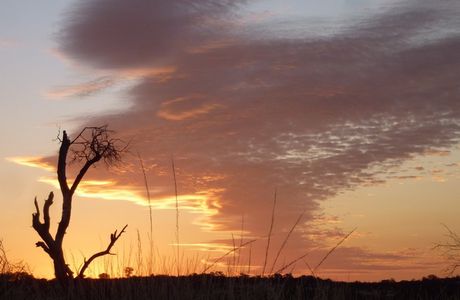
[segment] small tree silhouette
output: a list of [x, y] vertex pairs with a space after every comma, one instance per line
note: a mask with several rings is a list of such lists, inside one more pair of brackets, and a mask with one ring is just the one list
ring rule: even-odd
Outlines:
[[[34, 201], [36, 212], [32, 214], [32, 226], [43, 240], [36, 243], [36, 247], [41, 247], [50, 257], [53, 261], [55, 277], [62, 284], [66, 284], [69, 279], [73, 279], [74, 275], [65, 261], [63, 250], [63, 241], [65, 234], [70, 222], [73, 196], [78, 186], [90, 167], [102, 160], [108, 167], [120, 161], [121, 155], [127, 149], [127, 144], [118, 139], [111, 138], [112, 131], [108, 130], [107, 126], [102, 126], [98, 127], [85, 127], [72, 141], [64, 130], [62, 136], [58, 135], [58, 140], [60, 144], [58, 159], [57, 176], [63, 199], [62, 214], [56, 233], [54, 237], [50, 234], [50, 221], [49, 208], [53, 203], [54, 195], [51, 191], [43, 206], [43, 222], [40, 221], [40, 212], [37, 200]], [[110, 242], [106, 250], [96, 253], [87, 260], [85, 258], [84, 263], [77, 276], [79, 278], [83, 278], [85, 271], [93, 260], [98, 257], [109, 254], [112, 247], [119, 238], [125, 231], [127, 224], [119, 233], [115, 232], [110, 235]], [[72, 162], [81, 163], [83, 164], [72, 184], [69, 186], [66, 175], [66, 170], [67, 160], [70, 153]]]
[[442, 251], [442, 254], [448, 262], [450, 264], [445, 268], [445, 272], [450, 276], [453, 276], [460, 267], [460, 236], [449, 228], [446, 224], [442, 224], [448, 233], [446, 235], [447, 239], [445, 242], [436, 244], [434, 248]]

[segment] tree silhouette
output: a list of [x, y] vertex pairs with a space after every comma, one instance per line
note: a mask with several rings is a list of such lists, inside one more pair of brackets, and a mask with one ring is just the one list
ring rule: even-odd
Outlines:
[[447, 239], [445, 242], [436, 244], [434, 248], [442, 251], [442, 254], [449, 264], [445, 269], [445, 271], [449, 276], [453, 276], [460, 267], [460, 237], [457, 233], [453, 231], [446, 225], [442, 224], [445, 229], [446, 229], [447, 233], [446, 235]]
[[[108, 167], [121, 160], [121, 154], [127, 149], [127, 144], [118, 139], [111, 138], [112, 131], [108, 130], [107, 126], [102, 126], [98, 127], [86, 127], [71, 141], [64, 130], [62, 136], [58, 135], [60, 146], [58, 158], [57, 173], [58, 180], [63, 200], [61, 219], [54, 237], [50, 234], [50, 220], [49, 209], [53, 203], [54, 195], [51, 191], [43, 206], [43, 222], [40, 221], [40, 211], [37, 200], [34, 201], [36, 212], [32, 214], [32, 226], [39, 235], [42, 240], [36, 243], [36, 247], [41, 247], [50, 257], [53, 261], [55, 277], [62, 284], [66, 284], [69, 280], [74, 278], [74, 274], [66, 263], [63, 251], [63, 241], [65, 234], [70, 222], [72, 206], [72, 198], [80, 183], [91, 166], [102, 160]], [[116, 230], [110, 237], [110, 242], [106, 250], [97, 253], [91, 256], [89, 260], [85, 260], [83, 265], [77, 275], [78, 278], [83, 278], [85, 271], [91, 262], [96, 258], [110, 253], [111, 249], [120, 236], [125, 232], [127, 224], [118, 234]], [[69, 185], [66, 174], [67, 160], [70, 156], [71, 162], [80, 163], [82, 166], [72, 184]]]

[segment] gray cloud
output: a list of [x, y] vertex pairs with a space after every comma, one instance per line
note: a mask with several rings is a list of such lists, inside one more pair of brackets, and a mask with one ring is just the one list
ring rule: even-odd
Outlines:
[[[84, 1], [75, 7], [60, 35], [60, 42], [65, 53], [83, 63], [107, 69], [129, 69], [137, 67], [173, 66], [175, 71], [165, 79], [160, 80], [155, 76], [145, 76], [130, 92], [132, 109], [119, 115], [101, 116], [88, 122], [94, 124], [107, 123], [127, 139], [134, 136], [133, 147], [140, 151], [148, 163], [156, 166], [149, 175], [153, 183], [167, 191], [170, 185], [169, 162], [171, 154], [175, 156], [181, 193], [191, 193], [211, 189], [221, 189], [215, 194], [221, 206], [211, 222], [220, 228], [237, 230], [241, 214], [247, 214], [247, 227], [255, 236], [265, 235], [274, 188], [278, 188], [280, 199], [276, 226], [285, 227], [303, 209], [307, 210], [306, 219], [311, 218], [319, 202], [342, 191], [385, 181], [385, 171], [411, 157], [431, 149], [447, 149], [458, 142], [460, 130], [460, 91], [458, 84], [460, 77], [460, 37], [456, 34], [432, 34], [423, 40], [424, 32], [436, 29], [442, 19], [444, 26], [456, 26], [455, 16], [459, 13], [459, 5], [448, 0], [439, 5], [424, 1], [401, 6], [371, 20], [362, 21], [337, 35], [320, 38], [248, 38], [248, 31], [241, 35], [231, 32], [232, 23], [218, 22], [219, 18], [236, 18], [235, 8], [244, 2], [194, 1], [136, 1], [136, 6], [130, 1]], [[135, 171], [117, 178], [140, 187], [141, 177], [134, 179]]]
[[225, 22], [219, 22], [220, 19], [245, 1], [209, 0], [198, 1], [180, 0], [170, 1], [164, 0], [154, 1], [136, 0], [127, 2], [122, 0], [108, 0], [88, 1], [78, 1], [69, 11], [62, 29], [58, 35], [62, 50], [74, 59], [108, 69], [143, 66], [147, 64], [163, 63], [174, 59], [174, 55], [182, 54], [189, 47], [198, 46], [215, 34], [216, 30], [225, 26]]

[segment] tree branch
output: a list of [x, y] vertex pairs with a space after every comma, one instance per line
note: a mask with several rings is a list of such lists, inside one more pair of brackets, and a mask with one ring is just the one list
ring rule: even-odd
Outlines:
[[70, 189], [70, 193], [73, 195], [78, 186], [82, 179], [83, 178], [90, 167], [101, 159], [101, 157], [100, 155], [96, 155], [93, 159], [86, 161], [86, 162], [75, 179]]
[[42, 238], [43, 242], [37, 242], [36, 245], [38, 247], [42, 247], [52, 258], [53, 256], [52, 250], [54, 247], [54, 240], [49, 232], [50, 222], [49, 209], [53, 202], [54, 195], [52, 191], [48, 197], [45, 201], [43, 209], [44, 217], [44, 223], [40, 223], [40, 212], [38, 204], [36, 197], [35, 196], [34, 203], [36, 212], [32, 214], [32, 226], [39, 235]]
[[115, 232], [110, 235], [110, 242], [106, 250], [97, 253], [93, 255], [87, 260], [85, 259], [84, 263], [77, 277], [81, 279], [84, 278], [84, 273], [93, 260], [97, 258], [98, 257], [111, 254], [110, 251], [112, 247], [113, 247], [115, 243], [124, 232], [128, 225], [125, 225], [121, 231], [117, 234], [117, 230], [115, 230]]
[[35, 247], [39, 247], [44, 248], [42, 249], [52, 257], [52, 254], [50, 249], [49, 248], [44, 242], [40, 241], [35, 244], [37, 246]]
[[34, 200], [34, 204], [36, 211], [36, 212], [32, 214], [32, 224], [33, 228], [37, 230], [36, 227], [39, 227], [41, 225], [40, 220], [40, 212], [36, 196]]
[[54, 194], [55, 193], [51, 192], [50, 193], [48, 197], [45, 201], [43, 209], [44, 219], [44, 228], [48, 231], [49, 231], [50, 225], [50, 220], [49, 209], [52, 204], [53, 204]]
[[66, 162], [67, 156], [71, 143], [69, 139], [65, 130], [63, 132], [63, 136], [59, 152], [57, 173], [59, 184], [64, 197], [65, 197], [68, 192], [69, 192], [69, 188], [67, 183], [66, 172]]

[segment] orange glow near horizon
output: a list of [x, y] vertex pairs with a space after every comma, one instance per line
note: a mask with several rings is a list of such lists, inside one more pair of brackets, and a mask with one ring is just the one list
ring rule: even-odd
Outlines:
[[[209, 189], [195, 194], [183, 195], [177, 195], [181, 213], [189, 213], [193, 215], [199, 215], [190, 223], [198, 226], [202, 232], [217, 233], [224, 236], [232, 235], [237, 247], [240, 242], [240, 234], [244, 235], [247, 240], [252, 234], [248, 231], [222, 231], [212, 220], [219, 212], [222, 207], [218, 200], [218, 196], [226, 190], [220, 189]], [[84, 198], [116, 201], [132, 203], [137, 206], [148, 207], [148, 201], [145, 197], [143, 188], [126, 185], [121, 185], [115, 180], [91, 180], [83, 180], [77, 190], [76, 196]], [[363, 224], [362, 220], [372, 218], [372, 212], [357, 209], [352, 218], [348, 217], [337, 217], [341, 210], [333, 209], [325, 209], [326, 215], [320, 215], [307, 223], [302, 235], [313, 240], [321, 240], [328, 247], [332, 247], [341, 237], [343, 233], [338, 232], [331, 234], [338, 226], [346, 226], [359, 223]], [[228, 243], [216, 242], [183, 242], [179, 244], [181, 251], [189, 252], [191, 256], [185, 262], [181, 262], [181, 269], [189, 268], [197, 252], [202, 253], [201, 263], [209, 266], [214, 263], [213, 258], [209, 259], [209, 255], [219, 257], [234, 248], [230, 239]], [[409, 176], [402, 173], [394, 178], [392, 185], [401, 186], [402, 182], [413, 183], [430, 181], [434, 183], [441, 184], [452, 181], [458, 174], [434, 169], [425, 176]], [[38, 157], [14, 157], [7, 160], [18, 165], [42, 169], [53, 173], [55, 169]], [[175, 195], [151, 197], [151, 208], [158, 213], [160, 211], [167, 211], [174, 212], [176, 203]], [[360, 229], [346, 242], [351, 246], [360, 245], [360, 241], [365, 241], [375, 239], [374, 235], [367, 233], [365, 227], [374, 225], [367, 225]], [[323, 275], [346, 280], [342, 270], [330, 267], [326, 264], [327, 269], [321, 271]], [[379, 258], [369, 258], [366, 263], [373, 265], [390, 268], [394, 262]], [[234, 256], [230, 255], [230, 261], [222, 261], [215, 264], [213, 270], [234, 270], [231, 260]], [[100, 261], [89, 271], [89, 276], [97, 277], [98, 272], [106, 268], [107, 261]], [[40, 177], [38, 181], [59, 189], [58, 181], [49, 177]], [[351, 278], [361, 278], [368, 276], [366, 271], [357, 270], [346, 273]], [[366, 193], [372, 194], [376, 193], [383, 194], [386, 189], [376, 192], [384, 187], [371, 185], [364, 189], [375, 190]], [[416, 262], [402, 256], [398, 264], [410, 266]], [[248, 246], [237, 251], [243, 261], [247, 260]], [[254, 261], [251, 266], [254, 272], [260, 271], [260, 262]], [[169, 242], [165, 244], [163, 251], [169, 252], [168, 247], [176, 248], [177, 244]], [[422, 163], [419, 159], [409, 163], [406, 168], [409, 169]], [[170, 272], [155, 266], [155, 272], [167, 274]], [[450, 160], [450, 156], [439, 156], [438, 160]], [[119, 271], [111, 271], [111, 275], [123, 274]], [[319, 259], [316, 253], [310, 260], [314, 261]], [[174, 265], [174, 257], [170, 257], [169, 264]], [[246, 268], [247, 264], [242, 262], [239, 268]], [[138, 267], [143, 273], [148, 271], [142, 267]], [[363, 199], [364, 195], [358, 195], [357, 199]], [[388, 255], [400, 255], [390, 251]], [[444, 176], [442, 182], [436, 177]], [[387, 252], [392, 248], [387, 243]], [[49, 273], [46, 277], [51, 278], [53, 274]], [[365, 207], [362, 203], [355, 207]], [[317, 247], [309, 251], [319, 251]], [[259, 246], [263, 244], [263, 237], [259, 237], [262, 241]], [[215, 178], [223, 179], [222, 175]], [[312, 232], [309, 228], [316, 228]], [[337, 200], [332, 199], [331, 204]], [[341, 195], [337, 201], [341, 201]], [[347, 200], [347, 204], [353, 201]], [[357, 218], [362, 221], [356, 222]], [[404, 195], [405, 191], [399, 194]], [[382, 244], [380, 249], [384, 249]], [[460, 180], [460, 176], [456, 177]]]

